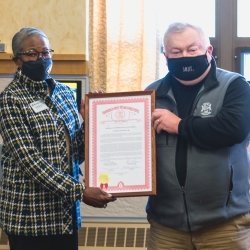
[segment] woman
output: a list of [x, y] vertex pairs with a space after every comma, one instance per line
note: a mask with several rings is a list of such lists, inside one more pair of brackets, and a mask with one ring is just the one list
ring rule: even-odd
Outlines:
[[[108, 202], [116, 200], [112, 196], [97, 188], [85, 188], [84, 184], [79, 182], [79, 164], [83, 162], [84, 146], [84, 136], [83, 125], [80, 121], [74, 96], [68, 87], [52, 79], [49, 75], [52, 67], [51, 49], [48, 37], [40, 30], [32, 27], [22, 29], [14, 35], [12, 41], [13, 59], [17, 66], [17, 71], [13, 80], [0, 96], [0, 132], [3, 139], [2, 165], [3, 169], [3, 180], [0, 187], [0, 220], [1, 226], [8, 236], [11, 250], [58, 249], [73, 250], [78, 249], [77, 232], [81, 222], [80, 211], [80, 204], [81, 200], [89, 205], [97, 207], [105, 207]], [[81, 104], [81, 115], [85, 107]]]

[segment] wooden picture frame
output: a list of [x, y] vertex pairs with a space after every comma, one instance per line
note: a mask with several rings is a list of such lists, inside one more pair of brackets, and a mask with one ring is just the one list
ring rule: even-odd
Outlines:
[[156, 195], [155, 132], [152, 126], [151, 115], [155, 107], [155, 90], [149, 91], [139, 91], [111, 93], [90, 93], [85, 96], [85, 182], [87, 187], [99, 187], [109, 193], [117, 197], [141, 196]]

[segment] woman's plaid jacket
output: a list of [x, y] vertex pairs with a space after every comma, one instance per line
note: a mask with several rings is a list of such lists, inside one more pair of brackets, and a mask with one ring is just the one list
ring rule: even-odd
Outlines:
[[[31, 235], [36, 236], [45, 235], [72, 234], [72, 218], [74, 203], [79, 202], [83, 189], [78, 179], [79, 165], [83, 160], [84, 154], [84, 133], [79, 118], [76, 103], [72, 92], [69, 87], [50, 79], [43, 81], [33, 81], [22, 74], [19, 70], [13, 80], [0, 95], [0, 132], [3, 139], [3, 147], [1, 164], [3, 168], [3, 177], [0, 188], [0, 225], [6, 233], [17, 235]], [[70, 143], [70, 160], [67, 156], [65, 132], [68, 136]], [[52, 93], [48, 95], [48, 85], [52, 87]]]

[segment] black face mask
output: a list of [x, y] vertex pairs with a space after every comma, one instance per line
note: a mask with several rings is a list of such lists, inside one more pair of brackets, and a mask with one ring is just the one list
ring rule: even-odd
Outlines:
[[45, 58], [47, 59], [42, 59], [35, 61], [33, 61], [23, 62], [21, 69], [23, 74], [35, 81], [39, 81], [46, 80], [49, 76], [52, 66], [52, 59], [50, 58]]
[[209, 66], [209, 62], [208, 62], [206, 54], [204, 55], [203, 55], [192, 57], [171, 58], [167, 58], [167, 63], [169, 71], [173, 76], [181, 80], [183, 80], [188, 81], [193, 80], [201, 76]]

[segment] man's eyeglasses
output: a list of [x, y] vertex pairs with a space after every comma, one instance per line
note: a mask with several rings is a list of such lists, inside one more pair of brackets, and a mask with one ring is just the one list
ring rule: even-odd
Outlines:
[[31, 50], [22, 52], [18, 52], [17, 55], [24, 55], [29, 57], [32, 58], [36, 59], [36, 60], [41, 57], [44, 58], [49, 58], [51, 57], [51, 53], [55, 51], [51, 49], [42, 51], [40, 52], [34, 49]]

